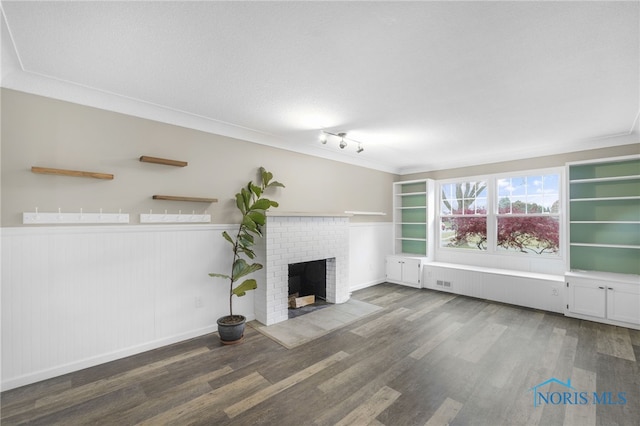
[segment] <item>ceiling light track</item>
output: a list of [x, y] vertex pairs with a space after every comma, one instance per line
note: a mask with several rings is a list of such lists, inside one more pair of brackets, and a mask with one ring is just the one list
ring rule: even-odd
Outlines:
[[357, 145], [356, 153], [360, 153], [364, 151], [362, 142], [357, 141], [346, 137], [346, 132], [333, 133], [326, 131], [322, 130], [319, 139], [322, 144], [327, 144], [329, 137], [339, 138], [339, 146], [341, 150], [347, 147], [349, 142]]

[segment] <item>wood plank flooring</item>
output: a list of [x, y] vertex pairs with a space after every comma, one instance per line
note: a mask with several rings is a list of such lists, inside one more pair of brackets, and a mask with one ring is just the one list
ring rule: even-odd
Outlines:
[[[228, 347], [220, 345], [215, 334], [209, 335], [9, 391], [1, 394], [1, 424], [66, 425], [345, 425], [595, 425], [640, 425], [640, 331], [568, 318], [559, 315], [450, 294], [384, 284], [354, 292], [353, 298], [381, 306], [382, 310], [293, 349], [288, 349], [249, 327], [243, 344]], [[537, 400], [533, 388], [553, 377], [564, 384], [570, 378], [572, 390], [556, 382], [537, 388], [552, 401]], [[576, 403], [582, 392], [589, 404]], [[564, 395], [565, 402], [552, 403]]]

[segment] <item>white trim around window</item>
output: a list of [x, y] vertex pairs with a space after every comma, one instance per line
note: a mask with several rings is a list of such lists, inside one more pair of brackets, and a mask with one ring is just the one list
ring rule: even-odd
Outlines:
[[[566, 245], [565, 195], [565, 168], [561, 167], [547, 168], [442, 180], [436, 182], [437, 199], [436, 208], [437, 227], [436, 234], [436, 258], [443, 261], [451, 261], [458, 258], [465, 259], [460, 263], [468, 263], [484, 266], [497, 266], [505, 261], [515, 265], [524, 264], [520, 269], [531, 270], [530, 264], [552, 263], [551, 270], [560, 272], [564, 266]], [[446, 237], [441, 218], [464, 217], [475, 217], [479, 218], [485, 216], [474, 211], [473, 216], [462, 211], [455, 214], [454, 209], [446, 208], [447, 212], [443, 212], [442, 188], [451, 184], [477, 182], [486, 181], [486, 249], [482, 250], [470, 248], [464, 249], [443, 246], [442, 240]], [[499, 218], [510, 218], [549, 217], [556, 219], [559, 226], [557, 251], [545, 250], [540, 254], [512, 248], [507, 250], [498, 247], [497, 235]], [[498, 182], [511, 179], [510, 183], [524, 184], [524, 187], [512, 188], [508, 191], [498, 189]], [[507, 214], [499, 214], [499, 204], [502, 196], [503, 203], [510, 203], [511, 212]], [[533, 182], [533, 177], [540, 177], [544, 182]], [[549, 191], [544, 185], [554, 185], [553, 191]], [[546, 272], [546, 266], [540, 266], [541, 272]], [[449, 198], [453, 195], [449, 185]], [[555, 175], [558, 179], [550, 178], [549, 175]], [[535, 186], [538, 193], [531, 191]], [[529, 182], [521, 178], [530, 178]], [[484, 256], [492, 260], [483, 260]], [[504, 195], [508, 193], [510, 197]]]

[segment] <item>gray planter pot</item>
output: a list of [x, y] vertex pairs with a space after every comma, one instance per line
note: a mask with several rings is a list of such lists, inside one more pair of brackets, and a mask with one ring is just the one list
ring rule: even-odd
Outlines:
[[219, 337], [223, 344], [232, 344], [239, 343], [243, 338], [245, 328], [246, 318], [241, 315], [235, 315], [231, 316], [225, 316], [221, 317], [217, 320]]

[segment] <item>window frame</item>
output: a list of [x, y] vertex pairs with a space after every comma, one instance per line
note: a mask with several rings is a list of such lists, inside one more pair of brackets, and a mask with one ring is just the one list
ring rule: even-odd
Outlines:
[[[439, 181], [437, 186], [438, 188], [437, 216], [439, 219], [437, 227], [438, 227], [437, 240], [438, 241], [437, 248], [447, 249], [472, 253], [477, 252], [486, 252], [489, 246], [489, 238], [488, 220], [490, 208], [490, 184], [488, 180], [483, 178], [477, 179], [459, 179], [448, 181]], [[465, 249], [443, 246], [442, 244], [443, 240], [442, 231], [443, 233], [442, 222], [442, 217], [453, 218], [485, 218], [486, 237], [485, 237], [487, 248], [483, 250]], [[443, 186], [448, 185], [462, 183], [469, 183], [471, 182], [476, 183], [480, 182], [485, 184], [484, 193], [486, 190], [485, 209], [484, 214], [475, 213], [471, 214], [452, 214], [443, 215], [442, 208], [443, 202]], [[477, 205], [473, 208], [477, 211]], [[452, 200], [459, 200], [456, 198], [452, 198]]]
[[[547, 168], [524, 170], [520, 170], [483, 175], [437, 180], [435, 185], [437, 192], [436, 200], [435, 224], [437, 228], [435, 248], [436, 252], [447, 253], [459, 253], [479, 255], [515, 256], [521, 259], [549, 259], [564, 260], [566, 256], [566, 236], [569, 229], [565, 219], [567, 209], [565, 191], [565, 166]], [[558, 213], [542, 213], [521, 215], [531, 217], [557, 217], [559, 226], [559, 246], [556, 253], [524, 253], [513, 250], [499, 249], [497, 240], [498, 222], [499, 217], [517, 217], [513, 214], [505, 215], [499, 213], [499, 198], [498, 183], [501, 179], [537, 176], [558, 175]], [[487, 183], [486, 220], [486, 250], [476, 249], [472, 250], [443, 246], [442, 241], [443, 236], [442, 223], [443, 217], [452, 217], [452, 215], [443, 215], [442, 206], [443, 185], [483, 181]], [[484, 217], [480, 215], [468, 215], [467, 217]]]

